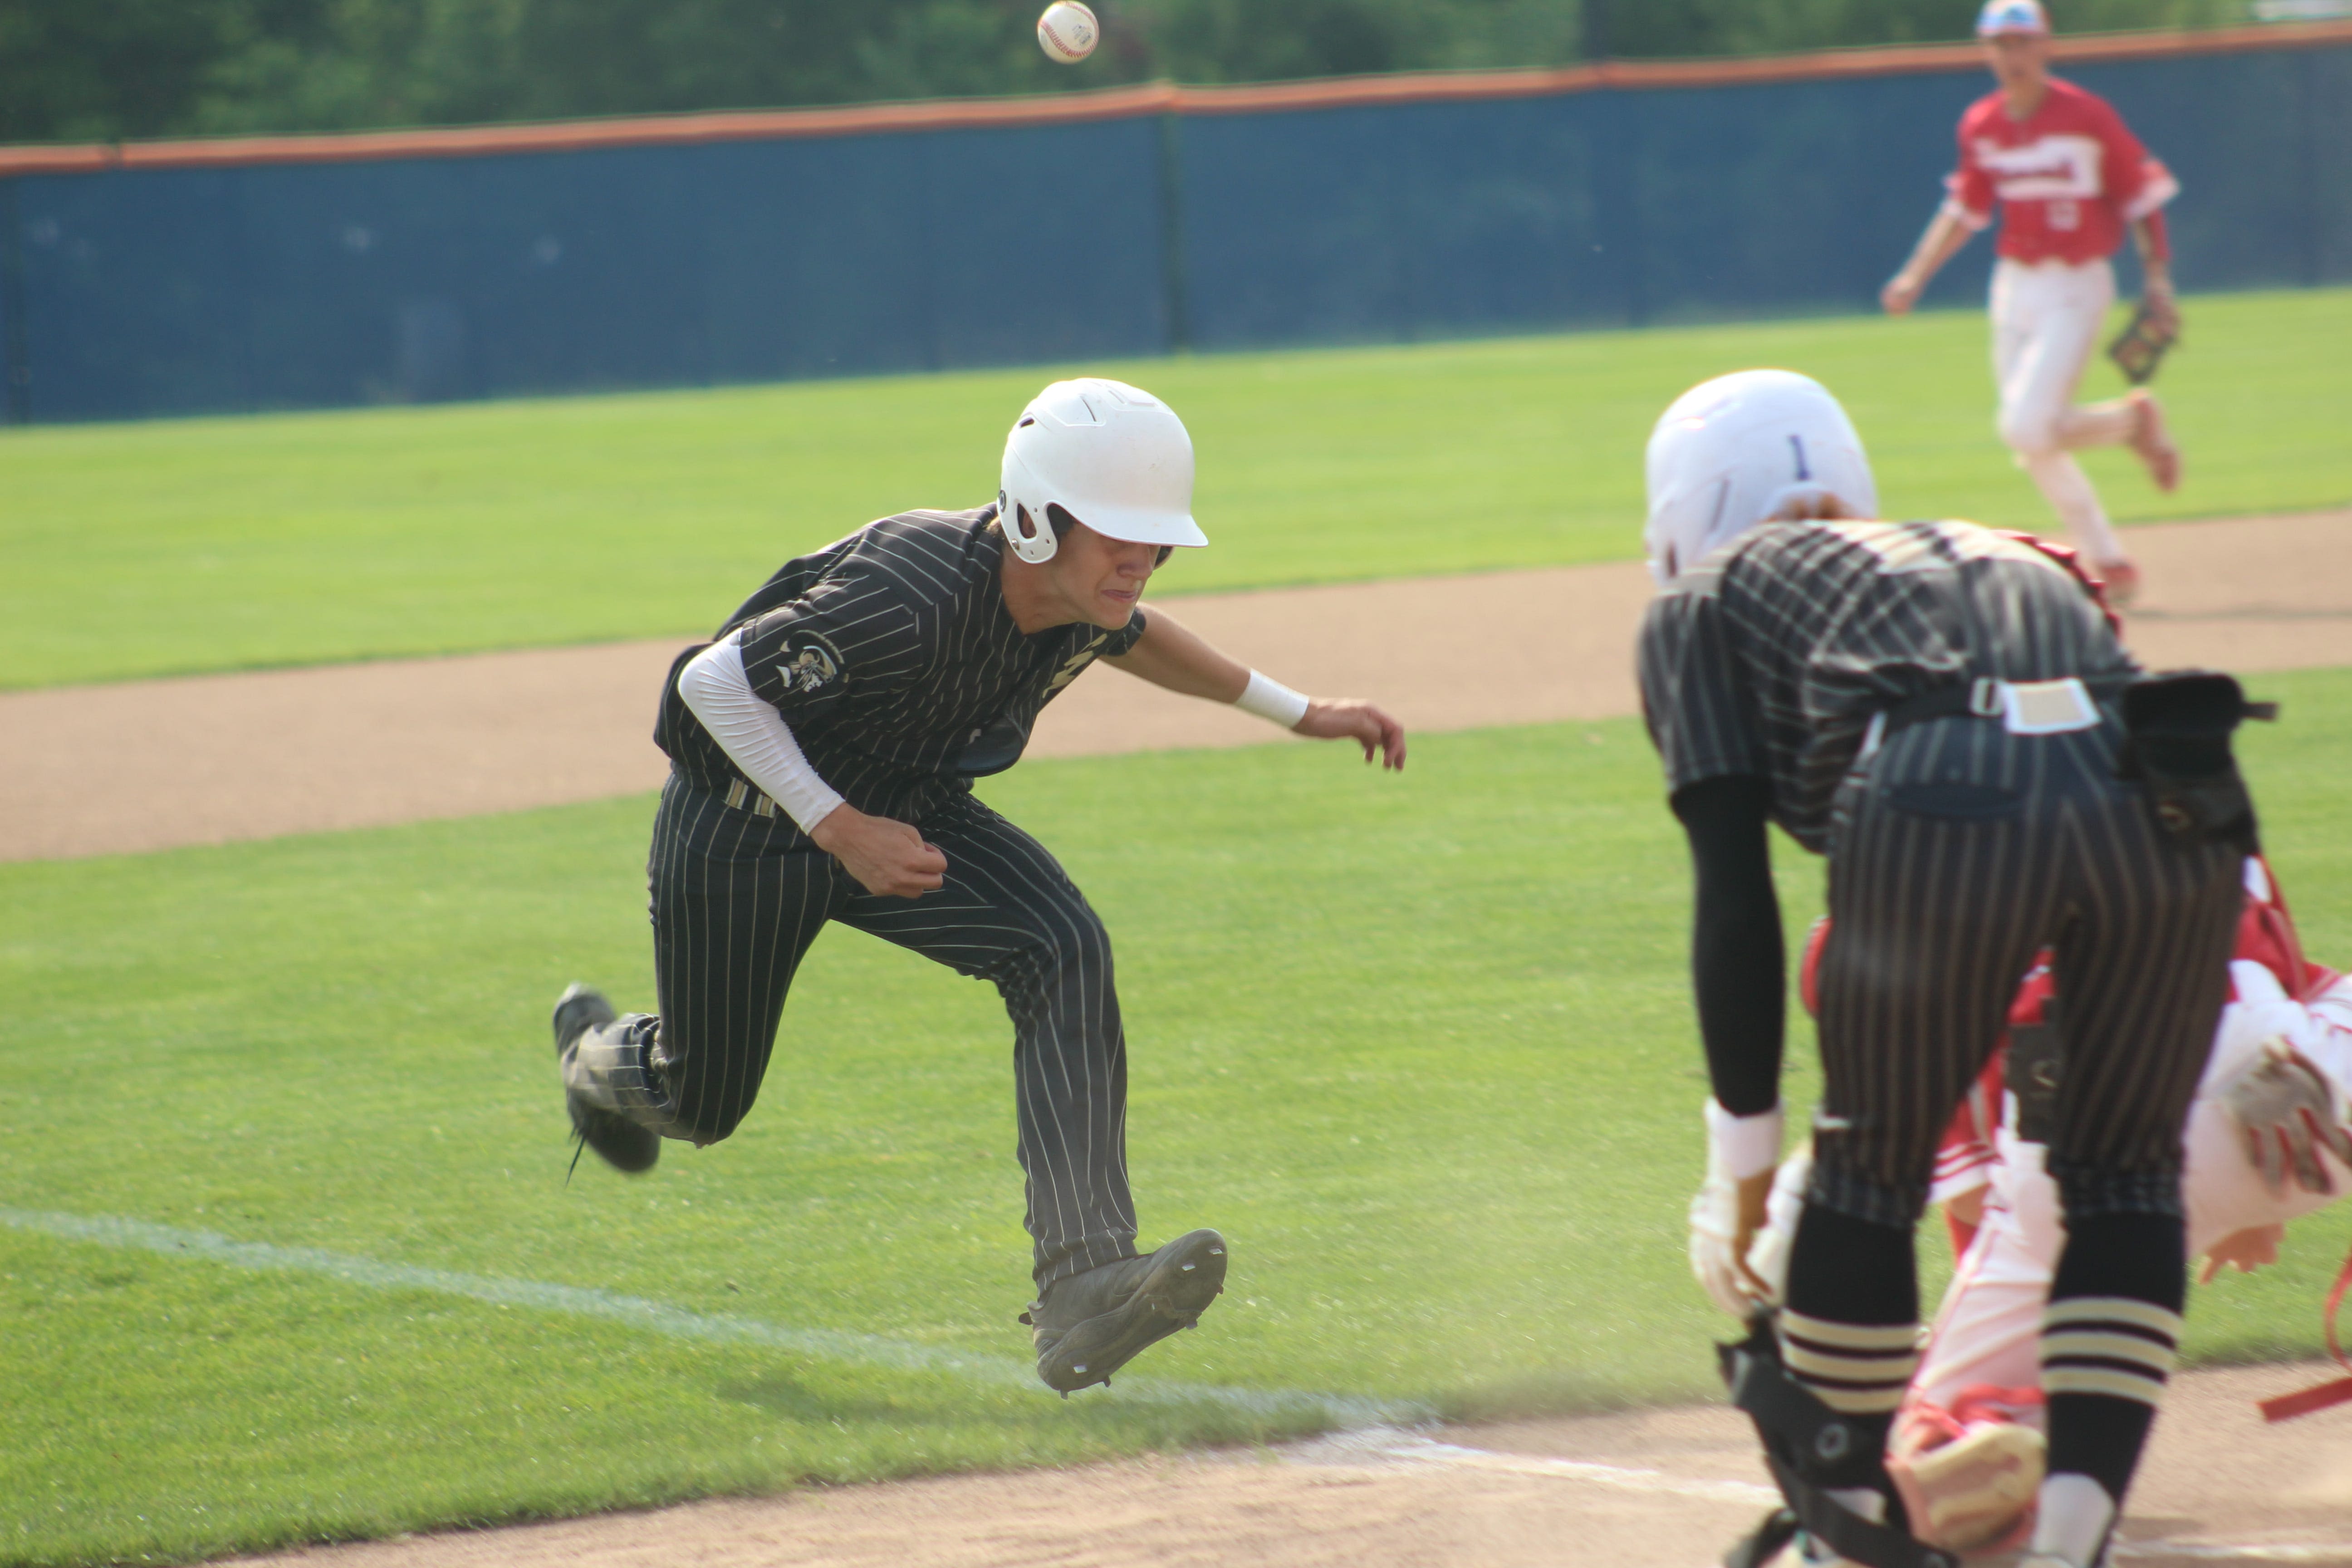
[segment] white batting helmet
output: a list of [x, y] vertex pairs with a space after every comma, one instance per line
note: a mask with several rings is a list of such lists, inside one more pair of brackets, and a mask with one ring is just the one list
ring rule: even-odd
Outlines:
[[1188, 432], [1175, 414], [1152, 395], [1131, 385], [1100, 377], [1053, 383], [1030, 402], [1008, 436], [1002, 464], [999, 521], [1013, 551], [1024, 561], [1041, 564], [1054, 556], [1059, 540], [1046, 511], [1051, 505], [1112, 539], [1165, 546], [1202, 546], [1208, 542], [1190, 513], [1195, 462]]
[[1679, 396], [1659, 418], [1647, 447], [1648, 518], [1643, 538], [1652, 574], [1661, 586], [1738, 533], [1756, 524], [1833, 498], [1846, 515], [1870, 519], [1877, 513], [1875, 484], [1860, 437], [1837, 400], [1815, 380], [1786, 370], [1759, 369], [1732, 374], [1700, 384]]

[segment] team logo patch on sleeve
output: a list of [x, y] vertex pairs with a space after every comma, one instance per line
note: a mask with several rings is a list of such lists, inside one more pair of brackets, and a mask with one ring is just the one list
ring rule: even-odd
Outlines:
[[1097, 656], [1097, 649], [1108, 639], [1107, 635], [1098, 634], [1084, 647], [1068, 658], [1057, 670], [1045, 687], [1045, 695], [1049, 698], [1056, 694], [1069, 684], [1093, 662]]
[[835, 647], [820, 635], [805, 632], [793, 634], [787, 641], [784, 657], [780, 663], [780, 670], [786, 690], [808, 694], [814, 693], [839, 679], [842, 662]]

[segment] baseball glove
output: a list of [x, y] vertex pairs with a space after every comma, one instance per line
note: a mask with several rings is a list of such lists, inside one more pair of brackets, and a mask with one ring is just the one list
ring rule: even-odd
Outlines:
[[2144, 384], [2155, 376], [2165, 353], [2178, 340], [2178, 324], [2163, 321], [2147, 301], [2141, 301], [2125, 329], [2108, 344], [2106, 353], [2133, 385]]
[[2217, 1088], [2221, 1107], [2239, 1130], [2245, 1152], [2272, 1194], [2284, 1196], [2289, 1178], [2310, 1194], [2333, 1194], [2336, 1182], [2318, 1156], [2322, 1149], [2352, 1165], [2352, 1133], [2346, 1130], [2327, 1078], [2283, 1038], [2275, 1038], [2251, 1062]]

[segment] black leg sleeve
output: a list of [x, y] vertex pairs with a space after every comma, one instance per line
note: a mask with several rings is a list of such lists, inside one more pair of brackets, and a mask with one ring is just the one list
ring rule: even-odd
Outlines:
[[1745, 776], [1706, 779], [1675, 793], [1670, 803], [1689, 837], [1696, 875], [1693, 966], [1699, 1019], [1715, 1098], [1736, 1116], [1759, 1114], [1778, 1103], [1784, 1035], [1785, 960], [1780, 914], [1771, 874], [1768, 826], [1769, 789], [1763, 780]]

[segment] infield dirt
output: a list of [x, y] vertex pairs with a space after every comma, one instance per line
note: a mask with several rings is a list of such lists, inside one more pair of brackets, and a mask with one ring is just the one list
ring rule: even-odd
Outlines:
[[[1696, 1568], [1712, 1562], [1762, 1514], [1769, 1494], [1743, 1417], [1724, 1408], [1702, 1407], [1339, 1438], [1275, 1450], [1200, 1454], [1005, 1476], [971, 1476], [697, 1503], [663, 1510], [296, 1552], [255, 1561], [277, 1568], [1142, 1568], [1146, 1565], [1250, 1564], [1252, 1568]], [[2119, 1536], [2116, 1568], [2227, 1563], [2352, 1564], [2352, 1415], [2341, 1411], [2266, 1427], [2251, 1401], [2307, 1384], [2319, 1368], [2277, 1366], [2192, 1373], [2178, 1379]]]
[[[129, 852], [551, 805], [656, 789], [667, 765], [649, 739], [663, 675], [686, 638], [0, 693], [0, 861]], [[1423, 731], [1632, 714], [1636, 709], [1630, 649], [1650, 583], [1637, 562], [1600, 565], [1174, 598], [1168, 609], [1232, 653], [1306, 690], [1372, 697]], [[2126, 630], [2151, 667], [2203, 664], [2242, 671], [2352, 665], [2352, 574], [2330, 569], [2352, 528], [2352, 511], [2136, 527], [2128, 536], [2150, 584]], [[1260, 743], [1280, 739], [1262, 721], [1217, 705], [1180, 698], [1108, 670], [1086, 674], [1045, 712], [1028, 754], [1042, 757]]]

